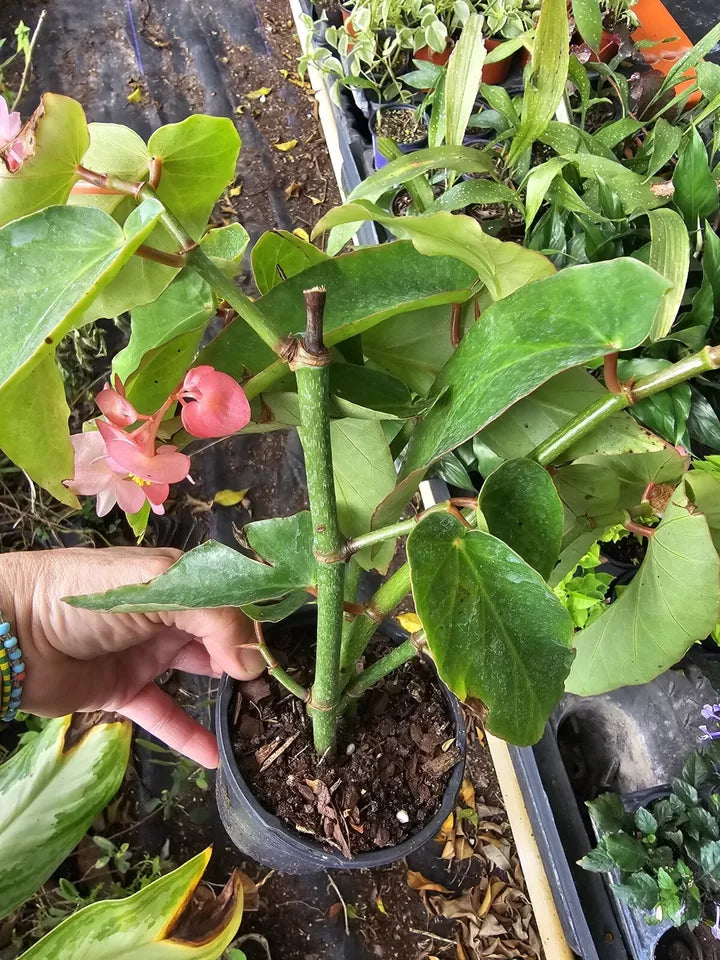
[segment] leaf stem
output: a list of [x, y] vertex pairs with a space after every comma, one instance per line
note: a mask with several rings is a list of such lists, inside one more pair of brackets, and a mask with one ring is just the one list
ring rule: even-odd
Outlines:
[[340, 690], [340, 653], [342, 641], [345, 563], [343, 557], [344, 540], [339, 527], [333, 475], [330, 432], [329, 395], [329, 369], [330, 357], [323, 340], [324, 289], [305, 290], [307, 325], [304, 342], [296, 341], [297, 350], [291, 364], [296, 373], [300, 419], [300, 432], [305, 458], [308, 493], [313, 530], [313, 551], [318, 562], [317, 591], [317, 609], [318, 619], [315, 676], [308, 708], [312, 717], [315, 749], [320, 756], [334, 749], [336, 738], [336, 721]]
[[346, 556], [351, 556], [370, 546], [409, 534], [417, 524], [417, 519], [413, 517], [369, 532], [350, 539], [346, 542], [344, 550]]
[[381, 586], [365, 607], [363, 613], [355, 618], [343, 638], [340, 665], [341, 682], [345, 685], [352, 676], [358, 662], [381, 621], [400, 603], [409, 592], [411, 587], [409, 566], [406, 562], [388, 579]]
[[352, 702], [360, 697], [372, 686], [395, 669], [419, 654], [419, 645], [410, 638], [391, 650], [372, 665], [360, 673], [346, 689], [338, 709], [338, 714], [342, 715], [348, 708]]
[[257, 643], [248, 644], [246, 648], [256, 649], [264, 659], [267, 665], [269, 675], [273, 677], [291, 693], [306, 703], [309, 702], [311, 696], [310, 691], [295, 680], [284, 670], [266, 645], [261, 623], [255, 620], [254, 626]]
[[668, 389], [693, 377], [720, 367], [720, 346], [706, 346], [697, 353], [635, 382], [632, 388], [603, 396], [569, 421], [535, 448], [528, 456], [544, 466], [550, 466], [575, 443], [612, 415], [624, 409], [631, 404], [654, 394]]

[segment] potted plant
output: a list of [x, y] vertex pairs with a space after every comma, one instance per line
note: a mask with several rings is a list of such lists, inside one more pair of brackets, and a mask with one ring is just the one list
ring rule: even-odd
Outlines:
[[378, 142], [383, 138], [393, 141], [401, 153], [410, 153], [427, 145], [428, 123], [421, 111], [409, 104], [387, 104], [378, 106], [371, 115], [369, 123], [373, 146], [373, 160], [376, 171], [386, 165], [388, 161], [381, 151]]
[[716, 770], [717, 752], [712, 741], [709, 746], [690, 755], [679, 778], [642, 798], [624, 797], [608, 792], [587, 804], [598, 839], [597, 844], [579, 863], [586, 870], [611, 874], [613, 880], [610, 887], [615, 896], [639, 915], [646, 924], [669, 923], [676, 927], [685, 926], [692, 932], [701, 924], [708, 926], [716, 939], [720, 939], [720, 832], [718, 825], [720, 810], [720, 784]]

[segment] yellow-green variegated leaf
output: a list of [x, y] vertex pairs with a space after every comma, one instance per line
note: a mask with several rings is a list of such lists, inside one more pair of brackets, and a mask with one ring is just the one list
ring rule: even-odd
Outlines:
[[[114, 796], [122, 781], [129, 754], [132, 724], [113, 715], [78, 714], [50, 721], [38, 737], [23, 747], [0, 768], [0, 917], [4, 917], [33, 894], [48, 878], [79, 842], [98, 814]], [[54, 957], [68, 956], [57, 952]]]
[[70, 917], [22, 955], [21, 960], [152, 960], [218, 960], [235, 936], [241, 921], [243, 909], [243, 889], [240, 874], [235, 872], [218, 897], [204, 901], [199, 908], [194, 902], [193, 896], [210, 858], [211, 849], [207, 849], [174, 871], [148, 885], [128, 898], [94, 903]]
[[690, 264], [690, 247], [688, 233], [684, 221], [677, 212], [668, 208], [664, 208], [648, 212], [651, 235], [650, 253], [648, 263], [673, 285], [665, 295], [656, 314], [650, 336], [653, 341], [661, 339], [669, 333], [674, 323], [684, 295]]

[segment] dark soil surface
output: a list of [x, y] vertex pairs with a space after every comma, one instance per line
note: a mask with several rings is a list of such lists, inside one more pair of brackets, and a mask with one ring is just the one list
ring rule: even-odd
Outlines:
[[[348, 856], [397, 844], [423, 827], [438, 809], [451, 770], [460, 757], [453, 743], [454, 731], [443, 696], [428, 666], [413, 660], [381, 682], [358, 701], [356, 718], [349, 718], [341, 730], [337, 757], [319, 760], [312, 743], [312, 725], [304, 705], [273, 680], [261, 685], [259, 700], [255, 683], [238, 695], [236, 757], [242, 773], [261, 803], [291, 826], [326, 843]], [[271, 647], [282, 663], [302, 668], [292, 674], [304, 684], [309, 683], [307, 654], [312, 642], [308, 627], [276, 631]], [[379, 638], [370, 660], [387, 651], [388, 643]]]
[[376, 135], [389, 138], [400, 144], [406, 145], [413, 144], [423, 140], [428, 134], [428, 124], [423, 118], [418, 119], [415, 110], [386, 108], [377, 112], [373, 118], [373, 128]]

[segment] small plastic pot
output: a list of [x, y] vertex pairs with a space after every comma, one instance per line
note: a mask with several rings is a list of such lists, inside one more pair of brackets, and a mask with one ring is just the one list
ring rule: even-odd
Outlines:
[[466, 730], [459, 702], [443, 685], [442, 691], [455, 727], [455, 744], [462, 758], [453, 768], [437, 812], [423, 828], [397, 846], [383, 848], [348, 859], [341, 854], [288, 827], [259, 803], [242, 777], [233, 752], [230, 725], [230, 717], [235, 680], [223, 674], [216, 703], [216, 728], [221, 762], [216, 779], [216, 796], [220, 818], [230, 838], [241, 852], [268, 867], [289, 874], [305, 874], [330, 869], [362, 869], [383, 867], [408, 856], [433, 839], [439, 832], [443, 822], [452, 811], [463, 779], [466, 748]]
[[[515, 57], [514, 53], [495, 63], [483, 65], [482, 76], [482, 81], [490, 85], [498, 85], [504, 82], [507, 78], [510, 72]], [[504, 41], [498, 38], [486, 38], [484, 42], [487, 50], [492, 51], [502, 44]]]
[[427, 45], [422, 47], [413, 54], [413, 58], [430, 62], [438, 66], [445, 66], [448, 61], [454, 45], [452, 40], [449, 39], [444, 51], [440, 52], [435, 51]]
[[[417, 108], [409, 104], [398, 104], [379, 104], [372, 113], [369, 119], [369, 126], [372, 140], [373, 152], [373, 161], [375, 170], [378, 170], [385, 166], [389, 161], [380, 151], [378, 147], [378, 137], [375, 131], [374, 126], [375, 117], [381, 112], [394, 111], [408, 111], [415, 113]], [[427, 134], [418, 140], [412, 143], [398, 143], [397, 145], [402, 153], [412, 153], [427, 146]]]

